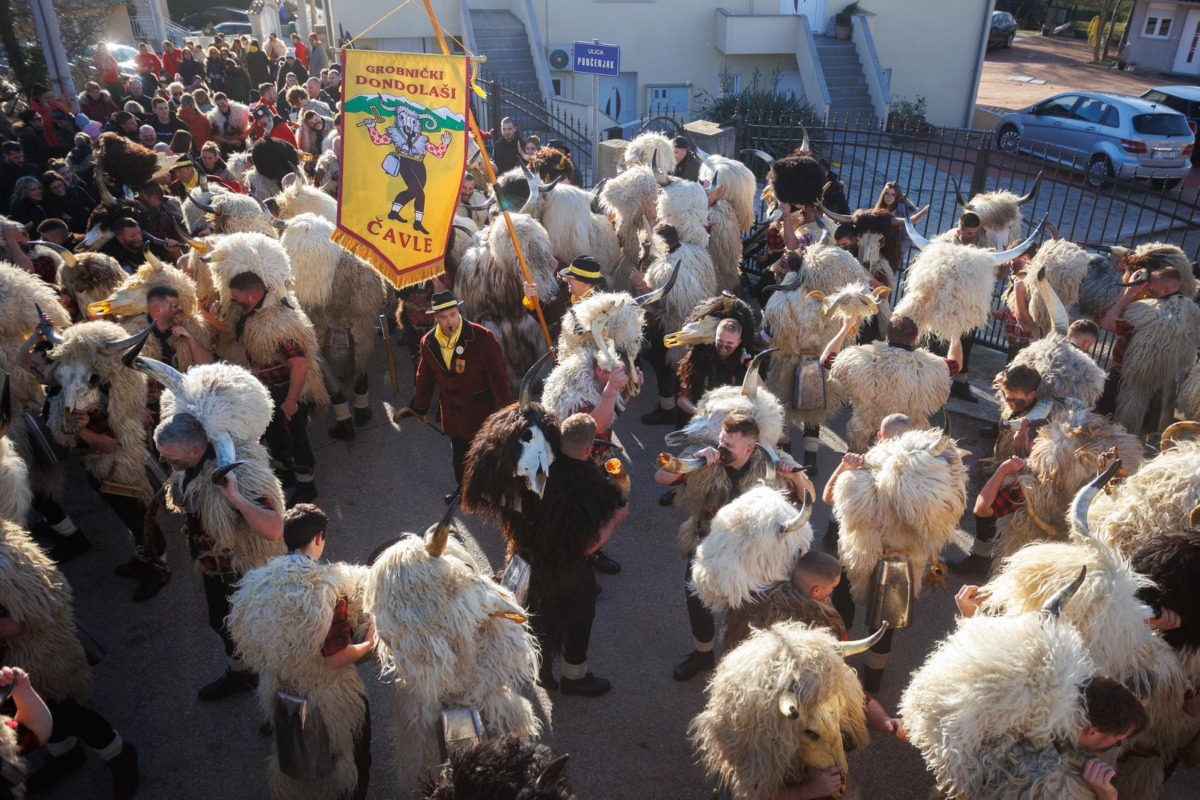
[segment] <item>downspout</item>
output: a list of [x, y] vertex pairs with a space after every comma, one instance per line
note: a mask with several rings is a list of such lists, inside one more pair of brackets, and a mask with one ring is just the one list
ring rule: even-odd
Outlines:
[[982, 75], [982, 68], [986, 55], [987, 39], [990, 32], [993, 0], [985, 0], [983, 6], [984, 10], [982, 30], [979, 41], [977, 58], [974, 67], [962, 127], [968, 129], [972, 127], [975, 106]]
[[459, 4], [462, 23], [461, 31], [463, 35], [462, 42], [468, 52], [478, 54], [473, 27], [473, 23], [471, 19], [468, 0], [460, 0]]

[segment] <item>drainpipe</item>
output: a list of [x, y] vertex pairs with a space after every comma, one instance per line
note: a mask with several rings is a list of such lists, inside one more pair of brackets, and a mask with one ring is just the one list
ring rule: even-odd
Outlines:
[[979, 54], [974, 67], [967, 101], [967, 108], [962, 127], [971, 129], [973, 121], [973, 114], [982, 75], [982, 68], [986, 53], [987, 38], [990, 32], [993, 0], [986, 0], [983, 4], [983, 12], [982, 31], [979, 42]]

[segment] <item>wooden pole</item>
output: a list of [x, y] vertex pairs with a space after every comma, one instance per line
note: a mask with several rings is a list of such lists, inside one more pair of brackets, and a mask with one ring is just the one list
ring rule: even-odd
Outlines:
[[[487, 156], [485, 144], [468, 103], [467, 110], [467, 118], [471, 132], [483, 156], [482, 160], [489, 183], [495, 187], [497, 178], [490, 160]], [[521, 245], [519, 241], [508, 210], [502, 209], [502, 213], [526, 282], [533, 282]], [[423, 0], [426, 12], [431, 22], [443, 55], [451, 55], [430, 0]], [[549, 331], [539, 298], [534, 296], [533, 301], [534, 309], [548, 347], [552, 349], [555, 345]]]

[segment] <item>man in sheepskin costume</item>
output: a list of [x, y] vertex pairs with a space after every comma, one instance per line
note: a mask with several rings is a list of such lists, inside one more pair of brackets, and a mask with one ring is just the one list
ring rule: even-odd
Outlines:
[[330, 399], [317, 358], [319, 349], [314, 326], [293, 296], [294, 279], [287, 253], [276, 239], [257, 233], [241, 233], [224, 236], [206, 257], [220, 296], [221, 322], [226, 328], [226, 337], [237, 341], [238, 356], [269, 391], [276, 410], [265, 433], [272, 457], [285, 465], [284, 481], [294, 475], [296, 486], [289, 503], [311, 502], [316, 496], [314, 456], [306, 428], [312, 408], [328, 408]]
[[132, 796], [140, 782], [136, 749], [122, 739], [103, 716], [79, 703], [91, 692], [91, 671], [75, 626], [71, 588], [55, 565], [25, 531], [12, 522], [0, 521], [0, 664], [18, 668], [37, 677], [38, 688], [53, 716], [53, 728], [45, 738], [48, 756], [43, 765], [26, 780], [26, 788], [36, 791], [50, 788], [68, 772], [84, 765], [88, 761], [80, 740], [107, 762], [112, 774], [114, 797], [123, 800]]
[[282, 488], [271, 469], [268, 452], [260, 443], [272, 415], [272, 401], [265, 387], [245, 368], [223, 363], [195, 366], [184, 375], [164, 363], [130, 353], [126, 355], [132, 366], [165, 386], [161, 399], [163, 420], [153, 435], [161, 458], [173, 471], [164, 489], [168, 508], [186, 515], [185, 533], [203, 583], [210, 627], [221, 637], [229, 664], [223, 675], [200, 690], [199, 700], [210, 701], [253, 690], [258, 680], [235, 652], [234, 641], [225, 623], [235, 586], [244, 574], [284, 552], [282, 516], [284, 505]]
[[39, 747], [50, 735], [53, 722], [48, 708], [32, 684], [27, 673], [22, 668], [0, 666], [0, 691], [9, 695], [13, 709], [0, 714], [0, 773], [3, 777], [0, 787], [0, 798], [11, 800], [24, 797], [24, 780], [27, 768], [24, 756]]
[[687, 562], [685, 581], [688, 616], [694, 642], [694, 649], [674, 670], [675, 681], [686, 681], [703, 671], [711, 670], [715, 665], [714, 643], [716, 634], [714, 617], [692, 588], [692, 575], [697, 545], [709, 532], [713, 518], [725, 504], [760, 484], [778, 485], [791, 491], [790, 499], [795, 501], [806, 493], [815, 498], [811, 484], [800, 466], [789, 460], [779, 460], [772, 451], [759, 446], [759, 425], [747, 415], [731, 414], [722, 421], [718, 447], [708, 446], [697, 451], [689, 458], [660, 457], [660, 468], [655, 475], [655, 481], [661, 485], [678, 487], [676, 505], [683, 507], [690, 515], [679, 528], [678, 545], [680, 554]]
[[[362, 607], [362, 587], [367, 568], [320, 561], [327, 541], [328, 517], [316, 506], [303, 503], [286, 512], [283, 522], [284, 539], [289, 552], [246, 574], [232, 598], [229, 625], [240, 654], [259, 675], [258, 697], [265, 717], [275, 720], [277, 743], [267, 768], [271, 797], [282, 800], [362, 800], [368, 793], [370, 760], [370, 722], [366, 690], [354, 666], [374, 648], [374, 630]], [[315, 729], [329, 758], [302, 764], [287, 747], [288, 737], [298, 734], [293, 725]], [[303, 721], [290, 726], [281, 719], [290, 706], [303, 701]]]

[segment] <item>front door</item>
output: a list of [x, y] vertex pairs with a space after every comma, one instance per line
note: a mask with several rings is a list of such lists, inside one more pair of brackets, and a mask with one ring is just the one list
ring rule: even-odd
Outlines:
[[1173, 67], [1173, 72], [1192, 75], [1200, 74], [1200, 10], [1193, 9], [1188, 11], [1183, 28], [1180, 42]]
[[815, 35], [820, 35], [824, 33], [824, 27], [826, 23], [826, 0], [780, 0], [780, 15], [804, 15], [808, 20], [810, 28]]
[[637, 72], [622, 72], [616, 77], [599, 77], [599, 96], [600, 110], [619, 124], [638, 118], [638, 111], [636, 99]]

